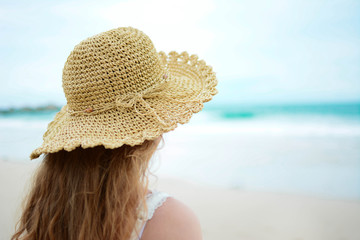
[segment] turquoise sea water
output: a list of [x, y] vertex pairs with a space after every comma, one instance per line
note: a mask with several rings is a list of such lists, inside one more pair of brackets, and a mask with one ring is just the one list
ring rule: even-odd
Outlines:
[[[206, 104], [204, 111], [195, 115], [189, 123], [165, 135], [165, 147], [159, 152], [161, 165], [153, 171], [157, 174], [186, 179], [208, 184], [240, 189], [316, 195], [322, 197], [360, 200], [360, 104], [356, 103], [346, 104], [278, 105], [267, 106], [223, 105]], [[29, 153], [42, 143], [42, 135], [57, 111], [30, 112], [26, 111], [14, 111], [10, 113], [0, 113], [0, 159], [4, 161], [28, 162]]]
[[287, 116], [299, 116], [303, 115], [307, 116], [311, 115], [324, 116], [335, 116], [339, 117], [346, 118], [360, 119], [360, 103], [335, 103], [331, 104], [303, 104], [265, 105], [257, 105], [253, 106], [245, 105], [233, 105], [229, 104], [219, 105], [211, 105], [205, 109], [210, 111], [215, 112], [225, 119], [236, 119], [253, 118], [284, 115]]

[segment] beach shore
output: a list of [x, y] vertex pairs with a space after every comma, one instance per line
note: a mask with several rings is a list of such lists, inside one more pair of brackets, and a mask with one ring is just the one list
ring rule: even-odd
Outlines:
[[[247, 239], [252, 240], [288, 240], [292, 239], [321, 240], [336, 240], [340, 239], [355, 240], [360, 239], [360, 230], [358, 226], [360, 219], [360, 201], [333, 200], [306, 196], [275, 193], [256, 192], [216, 187], [189, 182], [179, 179], [159, 176], [156, 182], [152, 183], [153, 188], [166, 192], [190, 206], [198, 216], [202, 225], [204, 240], [222, 239], [231, 240]], [[1, 201], [0, 208], [0, 240], [9, 239], [14, 229], [15, 224], [20, 214], [20, 206], [24, 195], [27, 191], [29, 180], [37, 166], [37, 161], [25, 163], [0, 160], [0, 182], [1, 186], [0, 197]]]

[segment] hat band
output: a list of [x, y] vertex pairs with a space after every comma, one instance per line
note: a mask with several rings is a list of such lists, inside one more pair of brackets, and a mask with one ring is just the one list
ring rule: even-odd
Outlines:
[[117, 97], [114, 102], [106, 104], [101, 105], [96, 108], [91, 107], [91, 106], [86, 109], [78, 111], [67, 109], [67, 112], [72, 116], [87, 116], [96, 115], [109, 110], [116, 108], [134, 108], [137, 113], [141, 115], [146, 115], [137, 109], [137, 103], [139, 103], [145, 107], [149, 111], [145, 112], [152, 114], [158, 121], [161, 125], [165, 126], [170, 126], [174, 123], [170, 122], [167, 122], [162, 119], [145, 99], [156, 97], [160, 97], [168, 99], [169, 101], [183, 103], [189, 103], [198, 102], [199, 100], [198, 98], [202, 92], [204, 88], [204, 84], [202, 82], [201, 91], [193, 99], [184, 101], [179, 99], [175, 99], [169, 95], [164, 92], [165, 89], [169, 80], [167, 75], [165, 74], [163, 78], [165, 81], [155, 87], [151, 88], [139, 93], [132, 93], [125, 95]]
[[109, 110], [116, 108], [131, 108], [133, 107], [138, 114], [145, 115], [145, 114], [138, 110], [136, 106], [138, 102], [145, 107], [148, 111], [146, 112], [153, 115], [162, 126], [168, 126], [172, 124], [171, 121], [169, 124], [159, 117], [159, 116], [156, 112], [145, 99], [147, 99], [159, 96], [167, 98], [166, 94], [162, 93], [166, 86], [167, 81], [165, 81], [154, 88], [150, 88], [145, 91], [141, 93], [132, 93], [125, 95], [117, 97], [114, 102], [106, 104], [101, 105], [96, 108], [91, 107], [91, 106], [83, 110], [77, 111], [67, 109], [67, 112], [72, 116], [87, 116], [96, 115]]
[[130, 108], [130, 107], [134, 106], [138, 102], [145, 99], [150, 98], [157, 96], [159, 96], [161, 92], [165, 89], [165, 82], [161, 84], [154, 88], [150, 88], [148, 89], [143, 92], [137, 93], [132, 93], [125, 95], [120, 96], [116, 98], [114, 102], [109, 103], [100, 105], [95, 108], [91, 106], [83, 110], [80, 110], [76, 111], [68, 109], [67, 111], [70, 115], [74, 116], [85, 115], [95, 115], [102, 112], [118, 107]]

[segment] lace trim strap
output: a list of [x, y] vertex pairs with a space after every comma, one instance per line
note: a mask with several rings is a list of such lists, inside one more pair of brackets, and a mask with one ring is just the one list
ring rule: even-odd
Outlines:
[[167, 193], [157, 191], [153, 191], [147, 196], [147, 200], [146, 200], [148, 212], [147, 216], [145, 220], [150, 220], [153, 216], [157, 208], [161, 206], [166, 200], [169, 196], [170, 197]]
[[139, 234], [138, 240], [142, 239], [141, 238], [147, 222], [149, 220], [152, 218], [157, 208], [158, 208], [166, 201], [168, 197], [171, 197], [167, 194], [162, 192], [157, 191], [153, 191], [149, 194], [148, 194], [146, 202], [147, 202], [148, 213], [144, 221]]

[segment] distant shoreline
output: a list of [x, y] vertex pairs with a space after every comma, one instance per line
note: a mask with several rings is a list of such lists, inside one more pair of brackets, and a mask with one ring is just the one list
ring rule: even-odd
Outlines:
[[16, 108], [10, 107], [12, 108], [6, 108], [0, 109], [0, 115], [9, 115], [23, 113], [36, 113], [47, 112], [45, 113], [58, 111], [62, 108], [59, 106], [51, 104], [50, 104], [48, 105], [41, 106], [35, 107], [20, 107]]

